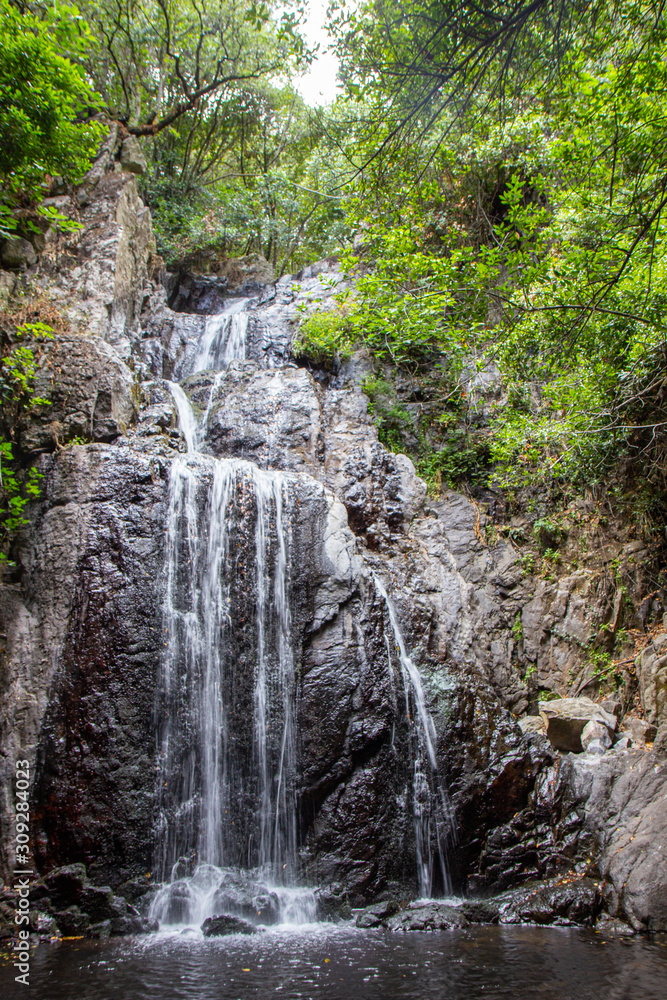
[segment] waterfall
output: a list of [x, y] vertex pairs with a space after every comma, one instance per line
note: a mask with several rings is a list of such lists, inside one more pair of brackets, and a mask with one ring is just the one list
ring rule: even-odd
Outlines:
[[[436, 863], [445, 896], [452, 893], [451, 881], [447, 868], [447, 846], [454, 833], [453, 811], [446, 788], [439, 774], [435, 750], [435, 728], [426, 704], [425, 694], [419, 672], [408, 652], [393, 604], [383, 583], [377, 575], [373, 574], [375, 587], [385, 603], [398, 655], [405, 699], [406, 713], [413, 729], [413, 817], [415, 837], [417, 871], [421, 897], [431, 897], [434, 888]], [[387, 640], [388, 656], [390, 651]]]
[[199, 343], [192, 365], [191, 373], [212, 369], [218, 370], [228, 367], [231, 361], [244, 359], [246, 355], [246, 346], [249, 315], [247, 311], [248, 299], [231, 300], [221, 313], [207, 316], [204, 332]]
[[255, 880], [246, 889], [246, 909], [260, 914], [256, 899], [269, 892], [273, 913], [283, 920], [313, 919], [313, 892], [290, 888], [296, 869], [297, 832], [296, 801], [295, 676], [291, 616], [290, 549], [290, 478], [241, 460], [209, 458], [197, 451], [201, 433], [187, 396], [179, 386], [170, 383], [189, 454], [175, 458], [171, 466], [165, 554], [164, 642], [157, 708], [159, 755], [157, 782], [156, 869], [166, 885], [153, 902], [152, 914], [165, 922], [196, 921], [225, 905], [227, 912], [242, 912], [226, 890], [233, 872], [256, 868]]

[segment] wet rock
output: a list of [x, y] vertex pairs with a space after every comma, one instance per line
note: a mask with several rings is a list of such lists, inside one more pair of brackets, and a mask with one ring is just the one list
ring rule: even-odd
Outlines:
[[627, 937], [632, 936], [635, 932], [628, 924], [618, 918], [612, 917], [605, 913], [602, 913], [595, 926], [596, 932], [605, 936], [618, 937]]
[[491, 924], [497, 923], [499, 919], [499, 907], [493, 901], [467, 900], [461, 904], [460, 909], [466, 918], [470, 923]]
[[393, 900], [388, 900], [365, 908], [362, 912], [357, 915], [355, 925], [360, 928], [368, 929], [376, 927], [385, 923], [388, 918], [394, 916], [399, 910], [399, 906], [397, 902]]
[[389, 930], [396, 931], [437, 931], [462, 928], [468, 926], [468, 921], [461, 909], [438, 901], [418, 901], [410, 904], [399, 913], [389, 919], [386, 924]]
[[[540, 713], [545, 721], [547, 737], [556, 750], [578, 753], [583, 751], [582, 735], [587, 725], [591, 722], [598, 723], [607, 730], [610, 736], [614, 733], [616, 726], [616, 717], [588, 698], [582, 697], [540, 702]], [[597, 730], [589, 730], [590, 740], [597, 738]]]
[[54, 917], [61, 934], [65, 937], [76, 937], [85, 935], [91, 920], [88, 915], [82, 912], [78, 906], [74, 905], [61, 912], [55, 912]]
[[45, 913], [37, 912], [31, 914], [30, 928], [31, 932], [39, 935], [40, 937], [49, 939], [51, 938], [60, 937], [61, 933], [55, 917]]
[[126, 936], [130, 935], [151, 933], [155, 932], [159, 929], [159, 925], [157, 921], [152, 919], [135, 916], [121, 916], [110, 920], [110, 934], [113, 936]]
[[534, 883], [504, 894], [495, 901], [498, 906], [500, 923], [527, 923], [564, 925], [571, 924], [593, 925], [602, 907], [602, 899], [599, 887], [591, 879], [572, 876], [555, 879], [544, 883]]
[[97, 887], [88, 885], [83, 888], [79, 898], [81, 907], [90, 917], [93, 922], [98, 922], [123, 914], [116, 911], [113, 905], [114, 901], [113, 893], [110, 887]]
[[86, 869], [83, 864], [78, 863], [63, 866], [50, 872], [44, 879], [44, 886], [53, 902], [54, 907], [65, 907], [79, 902], [87, 881]]
[[241, 934], [250, 935], [258, 933], [257, 927], [247, 921], [240, 918], [229, 915], [218, 915], [206, 919], [201, 926], [202, 933], [207, 937], [214, 936], [224, 936], [232, 934]]
[[3, 267], [19, 270], [24, 270], [37, 262], [37, 254], [32, 244], [27, 240], [20, 237], [14, 237], [4, 241], [0, 253], [0, 257]]
[[86, 936], [92, 939], [107, 940], [111, 937], [111, 920], [107, 919], [97, 923], [91, 924], [88, 929]]

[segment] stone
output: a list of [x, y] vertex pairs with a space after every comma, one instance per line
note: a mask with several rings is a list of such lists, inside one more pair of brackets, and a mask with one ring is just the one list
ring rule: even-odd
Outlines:
[[87, 879], [85, 866], [80, 863], [61, 866], [51, 871], [44, 879], [44, 885], [53, 903], [57, 907], [78, 903], [84, 890]]
[[578, 878], [571, 874], [540, 883], [533, 883], [511, 891], [497, 898], [499, 910], [499, 920], [501, 924], [529, 923], [566, 925], [571, 924], [593, 924], [602, 907], [602, 897], [598, 886], [590, 878]]
[[598, 722], [607, 729], [610, 735], [614, 733], [617, 724], [615, 716], [587, 697], [541, 701], [539, 705], [541, 715], [545, 722], [547, 738], [558, 751], [579, 753], [584, 749], [582, 742], [582, 733], [589, 722]]
[[468, 926], [468, 921], [461, 909], [438, 901], [418, 901], [410, 904], [399, 913], [389, 919], [386, 925], [390, 931], [438, 931], [462, 928]]
[[536, 716], [529, 716], [519, 719], [518, 723], [521, 730], [524, 734], [533, 733], [542, 734], [546, 734], [546, 725], [545, 721], [541, 715]]
[[595, 925], [595, 931], [601, 935], [613, 937], [626, 937], [633, 936], [635, 932], [627, 923], [615, 917], [611, 917], [607, 914], [603, 912]]
[[135, 136], [128, 136], [122, 143], [120, 154], [120, 164], [123, 169], [132, 173], [140, 175], [145, 174], [148, 168], [147, 162], [139, 141]]
[[112, 905], [114, 897], [110, 887], [98, 887], [90, 885], [86, 885], [83, 889], [79, 898], [81, 907], [90, 917], [94, 923], [115, 917], [121, 915], [115, 911]]
[[597, 741], [602, 748], [607, 749], [612, 745], [612, 736], [607, 726], [596, 720], [590, 720], [584, 727], [581, 733], [580, 740], [583, 749], [585, 752], [593, 741]]
[[360, 928], [368, 929], [383, 925], [386, 920], [398, 912], [399, 908], [398, 904], [395, 900], [390, 900], [375, 904], [362, 910], [363, 911], [356, 916], [355, 925]]
[[0, 252], [0, 257], [3, 267], [18, 270], [24, 270], [32, 266], [37, 263], [37, 254], [34, 247], [31, 242], [20, 237], [13, 237], [8, 239], [2, 244], [2, 248]]
[[36, 352], [37, 357], [34, 392], [44, 403], [37, 405], [21, 418], [19, 440], [24, 451], [50, 450], [73, 439], [105, 441], [113, 440], [126, 431], [136, 418], [133, 375], [109, 344], [97, 339], [62, 334], [56, 339], [40, 345]]
[[136, 916], [121, 916], [110, 920], [109, 924], [111, 936], [126, 936], [140, 934], [154, 933], [159, 929], [159, 925], [157, 921], [149, 918], [144, 918]]
[[223, 914], [207, 918], [203, 923], [201, 927], [202, 932], [205, 937], [218, 936], [224, 936], [234, 934], [239, 934], [250, 935], [258, 933], [257, 927], [247, 921], [237, 917]]
[[0, 270], [0, 308], [5, 308], [8, 302], [15, 290], [17, 282], [16, 276], [4, 270]]
[[644, 744], [653, 742], [656, 736], [657, 730], [656, 726], [642, 719], [631, 716], [626, 716], [623, 721], [621, 733], [629, 735], [633, 743], [637, 743]]
[[60, 937], [61, 933], [55, 918], [49, 914], [36, 911], [31, 912], [30, 928], [31, 932], [37, 934], [42, 938], [50, 939]]
[[63, 937], [77, 937], [85, 935], [90, 923], [90, 919], [87, 914], [81, 912], [79, 906], [73, 905], [64, 911], [55, 913], [54, 917], [58, 927]]
[[111, 935], [111, 920], [107, 919], [97, 923], [91, 924], [88, 929], [86, 936], [92, 939], [104, 940], [108, 940]]
[[660, 632], [641, 653], [637, 661], [637, 671], [642, 707], [647, 721], [657, 727], [667, 721], [667, 632]]

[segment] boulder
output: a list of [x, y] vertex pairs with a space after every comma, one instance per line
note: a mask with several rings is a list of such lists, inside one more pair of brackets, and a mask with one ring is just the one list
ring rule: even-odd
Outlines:
[[581, 744], [584, 750], [588, 750], [591, 744], [595, 741], [604, 749], [608, 749], [612, 743], [612, 736], [608, 727], [602, 723], [596, 720], [591, 720], [585, 725], [580, 738]]
[[24, 270], [37, 262], [37, 254], [34, 247], [31, 242], [20, 237], [15, 237], [5, 241], [0, 254], [0, 258], [4, 267], [16, 270], [17, 269]]
[[623, 721], [621, 733], [629, 735], [633, 743], [644, 744], [653, 742], [656, 736], [657, 731], [656, 726], [644, 720], [631, 716], [627, 716]]
[[545, 721], [541, 715], [535, 716], [525, 716], [519, 720], [519, 727], [524, 734], [534, 733], [543, 734], [546, 732], [546, 725]]
[[436, 931], [460, 928], [468, 926], [468, 921], [461, 908], [452, 906], [436, 900], [411, 902], [404, 910], [389, 919], [386, 926], [393, 931]]
[[9, 272], [0, 270], [0, 308], [4, 308], [16, 288], [17, 278]]
[[87, 879], [85, 866], [79, 862], [75, 864], [66, 865], [51, 871], [44, 880], [44, 885], [55, 907], [65, 908], [79, 902]]
[[[540, 713], [545, 723], [547, 736], [554, 748], [562, 752], [581, 753], [585, 748], [582, 741], [582, 735], [589, 722], [597, 722], [607, 730], [610, 736], [614, 733], [617, 723], [615, 716], [600, 705], [585, 697], [559, 699], [551, 701], [541, 701], [539, 705]], [[589, 730], [590, 738], [589, 743], [596, 737], [593, 730]]]
[[122, 143], [120, 155], [120, 162], [123, 169], [132, 173], [140, 175], [146, 173], [147, 169], [147, 162], [138, 139], [133, 136], [128, 136]]
[[386, 920], [394, 915], [398, 912], [399, 907], [395, 900], [389, 900], [367, 907], [358, 914], [355, 923], [358, 928], [368, 929], [383, 925]]
[[77, 937], [82, 936], [86, 933], [90, 923], [90, 919], [87, 914], [83, 913], [78, 906], [74, 905], [61, 912], [56, 912], [54, 916], [58, 927], [61, 933], [64, 937]]
[[573, 873], [538, 883], [533, 883], [508, 892], [497, 898], [500, 924], [530, 923], [546, 925], [593, 924], [602, 907], [602, 898], [598, 885], [589, 878], [577, 878]]
[[224, 936], [234, 934], [240, 934], [251, 935], [258, 932], [257, 928], [252, 924], [247, 921], [240, 918], [229, 915], [217, 915], [219, 916], [210, 917], [205, 920], [201, 927], [203, 935], [207, 937], [216, 936]]
[[109, 923], [110, 925], [110, 934], [114, 936], [125, 936], [137, 934], [143, 934], [155, 932], [159, 929], [159, 925], [157, 921], [149, 918], [143, 918], [136, 916], [123, 916], [112, 919]]

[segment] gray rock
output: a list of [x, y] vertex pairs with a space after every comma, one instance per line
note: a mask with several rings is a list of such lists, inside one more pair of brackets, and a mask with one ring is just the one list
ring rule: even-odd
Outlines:
[[78, 906], [74, 905], [61, 912], [55, 912], [54, 917], [58, 927], [63, 937], [77, 937], [85, 935], [90, 923], [90, 919], [87, 914], [81, 912]]
[[258, 929], [252, 924], [240, 918], [229, 915], [218, 915], [206, 919], [203, 923], [201, 927], [202, 932], [205, 937], [218, 936], [225, 936], [233, 934], [237, 934], [252, 935], [258, 933]]
[[383, 925], [387, 919], [397, 913], [399, 909], [398, 902], [391, 900], [369, 906], [358, 914], [355, 922], [356, 926], [360, 928], [368, 929]]
[[411, 903], [399, 913], [388, 920], [386, 926], [393, 931], [437, 931], [462, 928], [468, 926], [468, 921], [461, 909], [438, 901], [434, 900]]
[[[581, 752], [584, 748], [582, 736], [587, 725], [592, 722], [598, 723], [607, 730], [610, 736], [615, 732], [616, 724], [616, 717], [587, 697], [540, 701], [540, 713], [545, 722], [547, 737], [555, 748], [564, 752]], [[591, 740], [597, 738], [597, 729], [588, 731]]]
[[19, 431], [20, 445], [26, 451], [52, 448], [75, 439], [109, 441], [124, 433], [136, 417], [132, 374], [109, 345], [97, 339], [61, 334], [56, 340], [46, 342], [38, 347], [34, 392], [44, 403], [36, 406], [22, 418]]
[[590, 720], [584, 727], [581, 733], [580, 739], [581, 745], [584, 751], [588, 750], [594, 741], [601, 747], [606, 750], [612, 745], [612, 735], [608, 727], [602, 723], [596, 720]]
[[653, 742], [657, 734], [657, 730], [656, 726], [642, 719], [631, 716], [626, 716], [623, 721], [621, 735], [629, 735], [633, 743], [644, 744]]
[[0, 307], [5, 308], [8, 302], [15, 290], [17, 282], [16, 276], [5, 271], [0, 271]]
[[156, 932], [160, 928], [156, 920], [134, 916], [121, 916], [110, 920], [109, 923], [111, 936], [125, 936], [152, 933]]
[[637, 663], [639, 684], [643, 710], [649, 723], [658, 726], [667, 721], [667, 631], [658, 634], [647, 648], [642, 651]]
[[20, 237], [14, 237], [4, 241], [0, 255], [0, 259], [4, 267], [19, 270], [23, 270], [36, 264], [37, 260], [37, 254], [34, 247], [31, 242]]
[[546, 733], [546, 725], [545, 721], [541, 715], [536, 716], [529, 716], [519, 719], [519, 726], [524, 734], [533, 733], [542, 734]]
[[598, 886], [593, 880], [569, 875], [543, 883], [531, 884], [507, 893], [497, 898], [500, 923], [506, 924], [527, 923], [564, 925], [573, 924], [594, 924], [602, 906], [602, 897]]
[[147, 162], [139, 141], [135, 136], [128, 136], [122, 143], [120, 154], [120, 162], [123, 169], [132, 173], [140, 175], [145, 174], [148, 168]]

